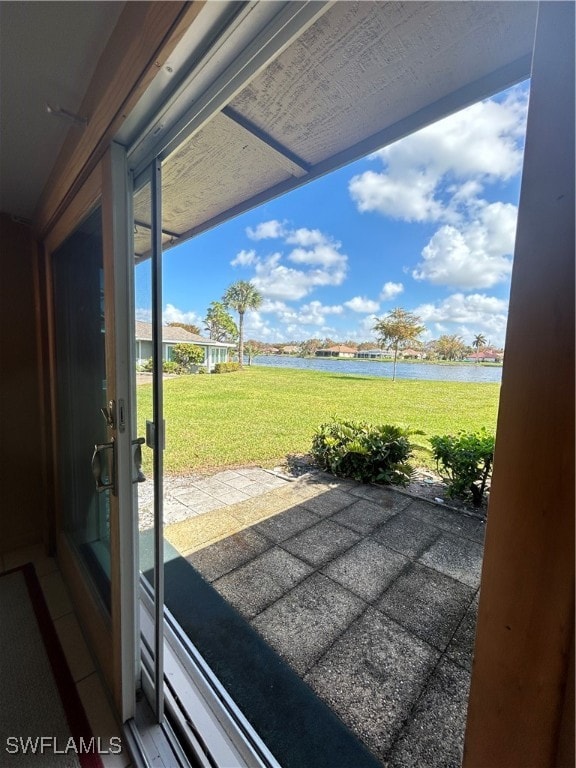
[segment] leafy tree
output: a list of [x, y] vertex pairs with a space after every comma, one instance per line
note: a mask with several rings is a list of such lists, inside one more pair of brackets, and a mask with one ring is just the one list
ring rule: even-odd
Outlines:
[[378, 341], [382, 347], [391, 347], [394, 353], [393, 360], [393, 380], [395, 380], [397, 358], [399, 349], [406, 348], [409, 344], [414, 342], [421, 333], [425, 330], [424, 326], [420, 324], [420, 317], [402, 308], [395, 308], [388, 313], [385, 317], [378, 319], [372, 329], [378, 334]]
[[204, 350], [200, 347], [196, 345], [187, 343], [181, 343], [175, 345], [172, 350], [172, 355], [175, 362], [185, 371], [190, 371], [193, 365], [200, 365], [204, 363]]
[[435, 343], [435, 349], [438, 356], [446, 360], [454, 360], [461, 359], [464, 355], [466, 346], [461, 336], [455, 335], [442, 335]]
[[250, 367], [253, 358], [262, 353], [262, 345], [260, 342], [251, 339], [246, 342], [244, 346], [245, 351], [248, 358], [248, 364]]
[[255, 310], [262, 304], [262, 296], [251, 282], [240, 280], [229, 286], [223, 297], [223, 302], [226, 307], [231, 307], [238, 312], [239, 363], [241, 368], [243, 364], [244, 345], [243, 332], [244, 316], [247, 310]]
[[300, 343], [299, 346], [299, 355], [303, 357], [310, 356], [314, 356], [316, 352], [322, 345], [322, 341], [317, 338], [312, 338]]
[[233, 319], [222, 302], [214, 301], [209, 306], [204, 321], [206, 330], [209, 332], [210, 339], [221, 342], [235, 342], [238, 337], [238, 330]]
[[430, 341], [423, 344], [423, 349], [427, 359], [430, 360], [436, 360], [438, 357], [438, 352], [436, 346], [436, 341]]
[[193, 334], [197, 335], [201, 335], [201, 331], [200, 327], [194, 324], [189, 324], [178, 322], [172, 322], [167, 324], [170, 327], [179, 327]]

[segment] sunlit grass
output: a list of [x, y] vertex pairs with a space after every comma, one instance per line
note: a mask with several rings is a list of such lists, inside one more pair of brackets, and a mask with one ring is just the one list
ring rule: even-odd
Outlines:
[[[412, 437], [416, 447], [414, 464], [434, 467], [427, 438], [434, 434], [454, 433], [460, 430], [495, 429], [500, 385], [489, 383], [478, 384], [374, 378], [306, 370], [269, 368], [261, 366], [231, 374], [184, 376], [164, 381], [164, 412], [166, 431], [165, 471], [171, 474], [198, 472], [224, 467], [254, 464], [273, 466], [289, 454], [308, 453], [316, 426], [334, 417], [400, 425], [424, 431], [424, 435]], [[144, 434], [144, 420], [151, 417], [151, 385], [145, 384], [138, 387], [138, 403], [140, 434]]]

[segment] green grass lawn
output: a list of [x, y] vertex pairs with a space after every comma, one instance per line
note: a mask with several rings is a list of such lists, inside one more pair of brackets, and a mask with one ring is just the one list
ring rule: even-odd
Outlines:
[[[234, 374], [184, 376], [164, 381], [164, 413], [166, 424], [165, 470], [169, 474], [200, 472], [223, 467], [257, 464], [272, 467], [288, 455], [309, 452], [314, 428], [333, 417], [400, 425], [423, 430], [425, 435], [412, 437], [416, 447], [414, 465], [434, 467], [427, 438], [434, 434], [454, 433], [460, 430], [495, 429], [500, 385], [385, 379], [306, 370], [267, 368], [262, 366], [249, 368]], [[138, 387], [139, 434], [145, 434], [144, 420], [151, 417], [151, 385], [143, 384]], [[149, 464], [150, 451], [146, 451], [145, 464]]]

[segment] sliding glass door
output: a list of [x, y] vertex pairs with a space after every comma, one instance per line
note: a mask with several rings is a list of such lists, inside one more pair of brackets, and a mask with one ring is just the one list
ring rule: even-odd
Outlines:
[[78, 614], [122, 719], [130, 717], [134, 712], [136, 627], [134, 598], [136, 537], [132, 514], [134, 487], [138, 480], [138, 441], [131, 441], [130, 424], [133, 378], [129, 362], [134, 355], [129, 309], [132, 305], [131, 240], [129, 221], [128, 174], [124, 149], [114, 143], [70, 205], [45, 243], [49, 264], [48, 302], [51, 308], [52, 378], [54, 471], [56, 490], [58, 558]]
[[[91, 576], [101, 598], [110, 611], [110, 515], [112, 475], [112, 450], [103, 448], [97, 453], [94, 446], [107, 444], [108, 434], [106, 415], [108, 406], [105, 340], [106, 341], [103, 251], [102, 211], [100, 203], [53, 254], [52, 265], [57, 381], [56, 388], [59, 435], [58, 483], [61, 490], [61, 509], [64, 529]], [[95, 481], [93, 470], [98, 469], [98, 486]]]

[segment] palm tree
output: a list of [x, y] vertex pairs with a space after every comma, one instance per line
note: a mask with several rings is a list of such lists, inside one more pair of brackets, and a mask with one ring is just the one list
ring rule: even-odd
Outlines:
[[239, 366], [243, 367], [244, 342], [243, 331], [244, 315], [247, 310], [255, 310], [262, 304], [262, 296], [251, 282], [240, 280], [229, 286], [223, 297], [224, 304], [231, 307], [238, 312], [239, 322], [238, 321], [239, 344]]
[[[477, 354], [480, 350], [480, 348], [486, 346], [486, 337], [481, 333], [476, 335], [475, 336], [472, 345], [476, 350]], [[478, 358], [476, 358], [476, 362], [479, 362]]]

